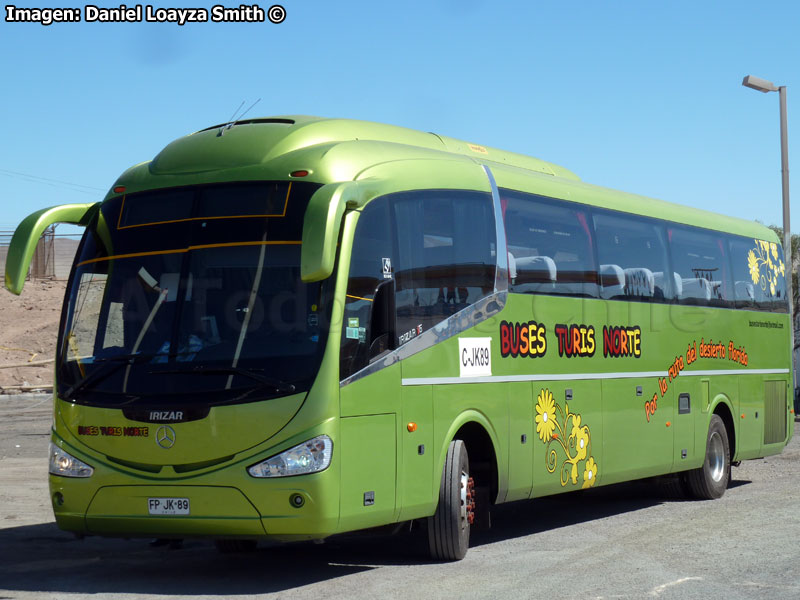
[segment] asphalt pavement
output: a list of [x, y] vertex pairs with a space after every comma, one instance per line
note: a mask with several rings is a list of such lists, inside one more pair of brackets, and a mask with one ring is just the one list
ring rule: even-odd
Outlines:
[[55, 527], [48, 498], [46, 452], [51, 422], [50, 395], [0, 396], [0, 598], [109, 598], [134, 599], [176, 597], [225, 598], [504, 598], [537, 598], [786, 599], [800, 599], [800, 441], [796, 435], [781, 455], [745, 463], [734, 469], [731, 486], [720, 500], [702, 502], [664, 498], [651, 481], [629, 483], [494, 507], [490, 532], [473, 536], [468, 557], [458, 563], [433, 563], [425, 555], [425, 541], [419, 531], [405, 531], [395, 536], [366, 534], [335, 537], [322, 544], [261, 544], [255, 553], [223, 556], [206, 540], [186, 540], [180, 548], [151, 547], [147, 540], [88, 538], [79, 540]]

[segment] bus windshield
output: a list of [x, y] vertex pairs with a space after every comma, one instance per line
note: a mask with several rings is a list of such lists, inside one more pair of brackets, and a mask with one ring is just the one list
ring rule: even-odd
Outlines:
[[59, 340], [58, 374], [59, 394], [70, 401], [99, 406], [146, 404], [213, 404], [262, 400], [309, 390], [321, 362], [331, 301], [326, 283], [303, 284], [300, 277], [302, 217], [314, 187], [260, 182], [248, 184], [231, 184], [144, 193], [106, 202], [86, 231], [67, 292], [67, 303]]

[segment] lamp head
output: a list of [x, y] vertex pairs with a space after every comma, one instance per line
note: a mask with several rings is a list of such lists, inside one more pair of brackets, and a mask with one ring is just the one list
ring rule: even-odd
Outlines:
[[769, 81], [750, 75], [743, 77], [742, 85], [765, 93], [774, 91], [778, 91], [779, 88]]

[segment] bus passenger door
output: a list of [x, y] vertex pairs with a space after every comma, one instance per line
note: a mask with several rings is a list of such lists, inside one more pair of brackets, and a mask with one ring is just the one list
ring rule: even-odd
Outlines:
[[397, 437], [398, 424], [397, 413], [400, 386], [399, 365], [394, 365], [360, 379], [340, 388], [340, 401], [341, 427], [338, 453], [341, 458], [341, 479], [340, 526], [342, 530], [357, 529], [381, 525], [395, 520], [398, 442]]
[[383, 360], [395, 346], [393, 256], [392, 243], [387, 204], [379, 199], [366, 207], [360, 215], [355, 211], [345, 215], [343, 238], [350, 236], [357, 219], [344, 298], [339, 359], [341, 435], [340, 450], [342, 464], [340, 529], [345, 530], [376, 526], [394, 521], [397, 514], [396, 487], [398, 468], [398, 437], [401, 393], [400, 364], [384, 365]]

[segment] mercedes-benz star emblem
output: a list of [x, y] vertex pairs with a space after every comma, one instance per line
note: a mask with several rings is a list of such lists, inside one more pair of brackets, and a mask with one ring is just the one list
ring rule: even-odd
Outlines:
[[176, 434], [173, 428], [166, 425], [162, 425], [157, 429], [155, 439], [157, 444], [164, 449], [170, 449], [174, 444], [176, 440]]

